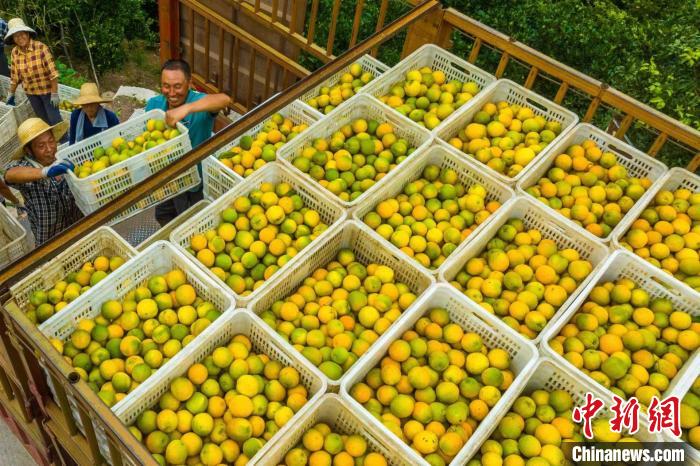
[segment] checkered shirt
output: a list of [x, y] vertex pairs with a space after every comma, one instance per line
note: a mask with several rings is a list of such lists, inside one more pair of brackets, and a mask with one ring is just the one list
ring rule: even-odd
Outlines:
[[[83, 216], [76, 204], [65, 177], [45, 178], [34, 182], [14, 185], [6, 183], [21, 192], [24, 199], [32, 231], [35, 237], [36, 245], [42, 244], [63, 230], [69, 227]], [[6, 168], [7, 172], [13, 167], [36, 167], [28, 159], [13, 160]]]
[[25, 52], [15, 45], [11, 55], [12, 59], [11, 76], [13, 85], [22, 84], [26, 94], [33, 95], [43, 95], [51, 93], [51, 80], [59, 77], [52, 54], [46, 45], [36, 40], [31, 40]]
[[0, 47], [4, 46], [4, 42], [5, 36], [7, 34], [8, 30], [8, 25], [6, 21], [4, 19], [0, 18], [0, 42], [2, 42], [3, 43]]

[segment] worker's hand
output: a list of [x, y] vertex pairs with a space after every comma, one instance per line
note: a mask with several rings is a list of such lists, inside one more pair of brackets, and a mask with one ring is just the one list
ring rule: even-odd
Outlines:
[[166, 114], [166, 123], [170, 126], [175, 128], [176, 124], [185, 118], [189, 115], [189, 107], [187, 104], [183, 104], [183, 105], [167, 111]]
[[11, 106], [15, 106], [16, 101], [15, 100], [15, 94], [8, 94], [7, 104]]
[[55, 177], [63, 175], [69, 171], [72, 171], [74, 168], [74, 164], [68, 160], [64, 160], [60, 161], [56, 161], [51, 165], [47, 167], [42, 168], [42, 175], [45, 177]]
[[58, 93], [51, 93], [50, 101], [53, 106], [57, 108], [58, 108], [60, 103], [60, 99]]

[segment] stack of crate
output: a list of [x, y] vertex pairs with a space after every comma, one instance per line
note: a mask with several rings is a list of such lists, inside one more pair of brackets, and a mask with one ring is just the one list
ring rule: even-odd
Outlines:
[[[250, 350], [298, 371], [307, 401], [260, 443], [242, 441], [224, 420], [222, 432], [201, 434], [205, 438], [233, 439], [251, 464], [295, 464], [293, 455], [312, 454], [305, 434], [320, 422], [334, 433], [364, 437], [368, 450], [381, 454], [389, 464], [475, 464], [487, 455], [500, 457], [493, 443], [502, 439], [498, 424], [517, 409], [520, 397], [556, 391], [568, 393], [575, 406], [583, 404], [589, 391], [610, 405], [621, 388], [603, 386], [590, 374], [597, 369], [580, 364], [575, 354], [557, 352], [559, 341], [572, 336], [589, 296], [613, 280], [635, 285], [653, 299], [669, 302], [679, 319], [690, 319], [687, 329], [697, 331], [700, 312], [700, 293], [688, 284], [630, 252], [623, 244], [626, 232], [663, 191], [687, 190], [687, 196], [700, 196], [700, 178], [681, 169], [668, 170], [664, 165], [590, 125], [578, 123], [576, 114], [511, 81], [498, 79], [435, 45], [424, 46], [392, 68], [365, 60], [362, 70], [375, 72], [375, 79], [324, 116], [305, 103], [339, 80], [337, 75], [281, 112], [282, 116], [310, 128], [276, 148], [276, 157], [242, 176], [220, 160], [242, 144], [240, 137], [205, 161], [203, 179], [208, 200], [164, 229], [118, 271], [97, 284], [42, 325], [41, 331], [65, 345], [86, 318], [97, 316], [103, 303], [128, 296], [147, 285], [150, 277], [178, 267], [223, 313], [144, 383], [138, 384], [114, 406], [114, 413], [163, 460], [169, 456], [165, 448], [154, 447], [146, 437], [150, 431], [168, 429], [164, 424], [148, 429], [143, 418], [165, 410], [177, 395], [173, 385], [193, 375], [187, 372], [197, 363], [212, 367], [212, 353], [239, 335], [252, 342]], [[191, 241], [196, 235], [207, 239], [206, 247], [237, 260], [248, 245], [242, 238], [229, 238], [230, 247], [211, 246], [222, 220], [245, 197], [259, 203], [261, 186], [279, 186], [282, 182], [292, 187], [305, 206], [318, 212], [326, 229], [248, 291], [235, 293], [228, 280], [232, 273], [252, 274], [232, 267], [230, 271], [208, 262]], [[494, 210], [437, 263], [422, 263], [405, 247], [365, 222], [382, 203], [400, 196], [406, 186], [418, 180], [429, 165], [453, 171], [464, 189], [484, 190]], [[537, 331], [525, 332], [502, 304], [523, 290], [517, 287], [486, 297], [473, 286], [508, 273], [472, 270], [486, 249], [506, 241], [507, 224], [521, 225], [525, 248], [536, 254], [528, 242], [545, 238], [562, 251], [590, 264], [588, 272], [577, 282], [566, 281], [566, 299], [544, 308], [550, 313]], [[598, 236], [551, 203], [530, 193], [550, 173], [560, 154], [588, 140], [605, 152], [614, 154], [629, 178], [648, 179], [649, 184], [606, 235]], [[395, 384], [382, 371], [398, 357], [402, 339], [410, 341], [425, 331], [432, 318], [441, 323], [430, 337], [432, 350], [449, 347], [447, 330], [481, 341], [485, 350], [468, 350], [467, 339], [450, 354], [449, 384], [456, 386], [468, 377], [479, 384], [480, 371], [463, 370], [465, 353], [497, 353], [508, 362], [488, 361], [509, 375], [496, 387], [499, 398], [482, 400], [463, 385], [455, 399], [440, 392], [440, 399], [480, 400], [459, 421], [448, 421], [437, 406], [426, 423], [416, 422], [419, 404], [399, 416], [388, 398], [414, 392], [406, 373], [424, 357], [418, 349], [402, 358]], [[359, 119], [388, 123], [415, 150], [356, 197], [344, 200], [295, 164], [296, 158]], [[456, 141], [484, 107], [504, 101], [558, 125], [558, 132], [517, 172], [506, 173], [478, 160]], [[431, 129], [383, 102], [404, 81], [407, 72], [425, 67], [441, 72], [446, 81], [475, 82], [480, 91]], [[398, 288], [410, 299], [380, 325], [357, 326], [366, 319], [346, 302], [348, 292], [329, 293], [316, 285], [321, 281], [355, 289], [323, 268], [343, 265], [340, 254], [349, 254], [368, 274], [379, 269], [394, 273], [375, 288], [365, 282], [373, 297], [360, 308], [375, 306]], [[672, 350], [685, 356], [664, 387], [657, 389], [658, 395], [682, 397], [697, 386], [700, 352], [688, 340], [685, 348]], [[351, 346], [351, 358], [336, 364], [343, 370], [333, 375], [326, 370], [333, 349], [342, 346], [332, 337], [343, 332], [369, 339], [362, 349]], [[333, 319], [344, 325], [323, 337], [319, 351], [308, 350], [310, 332]], [[112, 462], [107, 425], [93, 423], [103, 457]], [[283, 302], [293, 303], [299, 315], [276, 321]], [[462, 441], [455, 451], [437, 438], [456, 432]], [[665, 435], [640, 432], [630, 436], [643, 441], [671, 440]], [[220, 379], [210, 398], [234, 396]], [[251, 220], [242, 215], [227, 220], [243, 231]], [[425, 447], [417, 436], [427, 431], [437, 444]], [[251, 130], [252, 140], [270, 129], [262, 123]], [[419, 402], [431, 409], [429, 392], [420, 389]], [[269, 409], [254, 414], [275, 424]], [[462, 292], [457, 284], [469, 275], [469, 289]], [[449, 223], [453, 214], [444, 208], [442, 222]], [[700, 245], [691, 246], [687, 255], [697, 257]], [[96, 253], [87, 249], [79, 260], [86, 261]], [[429, 379], [446, 367], [427, 371]], [[197, 457], [200, 448], [195, 448], [185, 456]], [[261, 403], [270, 393], [258, 390]], [[210, 447], [215, 456], [227, 449]], [[181, 433], [189, 431], [189, 422], [183, 422]], [[279, 233], [282, 227], [274, 224], [270, 230]], [[660, 356], [671, 352], [658, 346]], [[276, 378], [266, 373], [259, 381]], [[244, 437], [261, 437], [261, 431]]]

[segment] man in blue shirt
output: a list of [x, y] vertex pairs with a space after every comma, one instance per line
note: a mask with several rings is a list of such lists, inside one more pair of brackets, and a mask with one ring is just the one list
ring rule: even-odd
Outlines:
[[[192, 148], [196, 148], [211, 136], [214, 128], [214, 122], [217, 114], [231, 103], [230, 97], [225, 94], [208, 94], [199, 92], [191, 88], [191, 71], [188, 63], [183, 60], [176, 59], [167, 61], [163, 66], [161, 73], [161, 94], [152, 98], [147, 102], [146, 111], [157, 109], [165, 111], [167, 124], [173, 126], [179, 122], [187, 126]], [[163, 226], [203, 198], [202, 185], [162, 203], [156, 207], [156, 219]]]

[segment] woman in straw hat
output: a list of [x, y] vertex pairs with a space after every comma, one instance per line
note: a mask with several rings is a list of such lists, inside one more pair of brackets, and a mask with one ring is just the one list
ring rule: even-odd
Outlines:
[[5, 44], [15, 46], [11, 52], [12, 66], [10, 75], [11, 81], [7, 104], [14, 105], [14, 94], [18, 85], [22, 84], [25, 92], [36, 115], [50, 125], [56, 125], [62, 121], [59, 109], [58, 80], [59, 74], [56, 68], [54, 59], [47, 45], [35, 40], [36, 32], [25, 24], [21, 18], [12, 18], [8, 24], [8, 30], [4, 38]]
[[17, 130], [20, 147], [13, 160], [8, 166], [4, 177], [7, 184], [19, 190], [24, 200], [36, 246], [43, 243], [80, 219], [82, 215], [77, 206], [64, 175], [75, 167], [69, 160], [56, 161], [57, 143], [66, 133], [68, 126], [64, 121], [52, 127], [39, 118], [30, 118], [22, 123]]
[[113, 100], [100, 96], [96, 83], [86, 83], [81, 86], [79, 97], [73, 101], [74, 105], [80, 107], [71, 113], [70, 121], [69, 142], [71, 145], [95, 135], [107, 129], [119, 124], [119, 120], [115, 113], [103, 107], [101, 104], [110, 102]]

